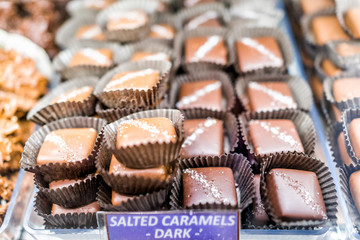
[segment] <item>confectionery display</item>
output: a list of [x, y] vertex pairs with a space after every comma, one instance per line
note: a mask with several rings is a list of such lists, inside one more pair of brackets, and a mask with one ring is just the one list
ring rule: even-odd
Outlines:
[[315, 0], [230, 1], [210, 0], [80, 0], [28, 1], [0, 2], [0, 227], [0, 239], [205, 239], [283, 239], [308, 238], [356, 239], [360, 238], [360, 60], [360, 3], [353, 1]]

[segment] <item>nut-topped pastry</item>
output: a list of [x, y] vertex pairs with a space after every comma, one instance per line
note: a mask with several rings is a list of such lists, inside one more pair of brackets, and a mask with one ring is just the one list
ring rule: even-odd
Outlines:
[[149, 20], [147, 15], [145, 11], [141, 10], [130, 10], [132, 11], [127, 11], [111, 16], [110, 17], [107, 23], [107, 30], [111, 31], [118, 30], [126, 30], [138, 28], [145, 25]]
[[169, 24], [155, 24], [151, 26], [150, 35], [149, 33], [149, 38], [164, 39], [172, 40], [175, 36], [175, 30], [173, 26]]
[[91, 94], [93, 90], [93, 87], [89, 86], [85, 86], [83, 87], [71, 90], [68, 92], [62, 95], [61, 95], [55, 99], [54, 99], [53, 103], [67, 102], [70, 101], [76, 101], [78, 102], [86, 100]]
[[85, 25], [80, 27], [77, 31], [75, 35], [75, 38], [79, 39], [83, 39], [100, 40], [106, 40], [106, 38], [101, 29], [99, 26], [92, 24], [94, 25]]
[[69, 64], [69, 68], [70, 67], [85, 65], [103, 66], [108, 67], [112, 64], [113, 52], [109, 49], [99, 49], [87, 48], [83, 48], [76, 52], [72, 58]]
[[40, 165], [52, 163], [66, 163], [80, 161], [87, 158], [93, 150], [97, 136], [97, 131], [92, 128], [70, 128], [68, 129], [61, 129], [50, 132], [45, 138], [43, 143], [39, 151], [37, 158], [37, 164]]
[[223, 37], [218, 35], [212, 35], [214, 36], [195, 37], [191, 38], [187, 38], [185, 42], [185, 60], [187, 63], [194, 62], [208, 62], [225, 65], [227, 62], [227, 49]]
[[[155, 142], [161, 142], [165, 143], [177, 141], [177, 135], [173, 124], [170, 119], [163, 117], [156, 117], [154, 118], [148, 118], [131, 120], [127, 120], [120, 123], [117, 134], [116, 143], [117, 148], [137, 145], [141, 144], [145, 144]], [[141, 136], [141, 138], [138, 137]]]
[[104, 91], [108, 91], [128, 89], [144, 90], [148, 90], [155, 86], [158, 82], [160, 78], [160, 72], [157, 70], [148, 68], [143, 70], [135, 71], [121, 72], [113, 76], [111, 81], [108, 83], [104, 89]]

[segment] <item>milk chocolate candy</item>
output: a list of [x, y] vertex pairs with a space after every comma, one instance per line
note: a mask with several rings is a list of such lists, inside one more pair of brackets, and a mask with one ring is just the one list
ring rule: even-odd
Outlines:
[[268, 190], [268, 198], [274, 211], [279, 219], [283, 221], [319, 220], [323, 220], [327, 219], [326, 210], [322, 193], [316, 174], [313, 172], [301, 170], [275, 168], [270, 170], [266, 177], [266, 181]]
[[222, 109], [222, 95], [221, 82], [216, 80], [209, 80], [203, 81], [190, 82], [182, 84], [180, 88], [178, 101], [175, 106], [179, 109], [194, 108], [206, 108], [214, 110], [221, 111]]
[[350, 8], [350, 9], [346, 11], [344, 18], [346, 26], [348, 27], [352, 34], [355, 38], [359, 38], [360, 36], [360, 7], [353, 7], [355, 8]]
[[93, 87], [89, 86], [85, 86], [83, 87], [71, 90], [62, 95], [61, 95], [55, 99], [54, 99], [53, 103], [68, 102], [73, 101], [80, 102], [85, 100], [89, 97], [93, 90]]
[[352, 173], [349, 178], [349, 184], [351, 195], [355, 204], [356, 207], [359, 213], [360, 213], [360, 176], [360, 171], [355, 171], [357, 172]]
[[301, 7], [304, 14], [309, 14], [313, 13], [318, 12], [326, 8], [333, 7], [335, 6], [335, 2], [332, 0], [319, 0], [315, 1], [311, 0], [301, 0]]
[[79, 213], [77, 214], [84, 213], [94, 213], [98, 211], [100, 211], [100, 207], [98, 203], [99, 202], [93, 202], [89, 204], [81, 207], [75, 208], [64, 208], [58, 205], [54, 204], [53, 204], [51, 212], [52, 215], [61, 214], [69, 214]]
[[158, 82], [160, 78], [160, 72], [157, 70], [148, 68], [143, 70], [133, 71], [121, 72], [114, 75], [109, 83], [105, 86], [104, 91], [110, 91], [127, 89], [146, 90], [152, 89]]
[[344, 43], [340, 43], [339, 45], [338, 43], [336, 50], [338, 54], [345, 57], [350, 56], [357, 54], [360, 54], [360, 47], [352, 44]]
[[349, 165], [353, 163], [353, 162], [350, 157], [347, 151], [345, 141], [344, 132], [341, 132], [338, 137], [337, 139], [338, 147], [341, 158], [345, 165]]
[[187, 21], [184, 27], [186, 30], [190, 30], [195, 29], [199, 27], [220, 27], [222, 26], [220, 21], [219, 16], [217, 12], [213, 10], [209, 10], [211, 11], [207, 11], [195, 17], [194, 17]]
[[37, 158], [37, 164], [40, 165], [51, 163], [67, 163], [80, 161], [87, 158], [90, 154], [94, 147], [97, 136], [97, 131], [92, 128], [70, 128], [68, 129], [61, 129], [50, 132], [46, 137], [39, 151]]
[[183, 170], [183, 207], [190, 207], [194, 205], [209, 203], [223, 204], [228, 205], [237, 205], [237, 196], [235, 187], [235, 183], [233, 173], [231, 169], [226, 167], [206, 167], [202, 168], [189, 168]]
[[266, 212], [263, 204], [261, 199], [260, 188], [260, 176], [261, 175], [257, 174], [255, 175], [254, 176], [255, 196], [253, 203], [252, 212], [253, 216], [252, 223], [253, 224], [256, 226], [263, 226], [268, 224], [270, 220], [269, 217]]
[[252, 38], [248, 37], [244, 37], [236, 40], [236, 48], [238, 60], [239, 67], [241, 71], [246, 72], [264, 68], [267, 67], [271, 67], [275, 68], [282, 67], [284, 63], [283, 57], [281, 51], [277, 42], [274, 37], [260, 37]]
[[297, 108], [297, 105], [289, 87], [287, 82], [257, 82], [253, 81], [248, 83], [248, 91], [249, 100], [251, 111], [270, 111], [280, 109], [293, 109]]
[[358, 117], [357, 119], [353, 119], [350, 123], [348, 129], [350, 141], [351, 144], [356, 157], [356, 158], [360, 158], [360, 120]]
[[153, 168], [135, 169], [126, 167], [125, 165], [121, 163], [120, 163], [113, 155], [110, 163], [109, 172], [110, 173], [117, 174], [126, 175], [129, 177], [140, 177], [149, 178], [153, 180], [163, 181], [167, 179], [168, 175], [167, 171], [166, 166], [161, 166]]
[[80, 49], [77, 53], [75, 53], [71, 60], [69, 64], [69, 67], [84, 65], [106, 66], [105, 67], [112, 65], [112, 58], [113, 52], [109, 49], [100, 49], [86, 48], [82, 48], [84, 49]]
[[133, 197], [137, 197], [136, 196], [121, 194], [114, 191], [112, 191], [112, 205], [117, 206], [123, 205], [121, 204], [129, 200], [135, 198]]
[[150, 35], [149, 33], [149, 38], [164, 39], [172, 40], [175, 36], [175, 31], [174, 27], [169, 24], [155, 24], [151, 26]]
[[270, 120], [251, 120], [248, 125], [249, 131], [249, 135], [250, 141], [254, 149], [255, 154], [260, 155], [282, 152], [294, 151], [299, 152], [305, 152], [300, 138], [294, 124], [291, 120], [283, 119], [272, 119]]
[[129, 30], [138, 28], [145, 25], [149, 20], [147, 15], [145, 11], [141, 10], [133, 10], [129, 11], [125, 11], [110, 17], [107, 23], [107, 30], [111, 31], [120, 30]]
[[348, 40], [349, 38], [342, 28], [336, 16], [318, 16], [313, 19], [312, 26], [313, 33], [315, 37], [317, 44], [322, 45], [323, 45], [331, 41], [342, 40]]
[[224, 154], [224, 136], [223, 121], [213, 118], [208, 118], [206, 119], [189, 119], [184, 121], [185, 140], [182, 146], [181, 157], [184, 158], [189, 158], [199, 156], [218, 156]]
[[94, 40], [101, 40], [105, 41], [106, 39], [105, 35], [102, 32], [101, 28], [99, 26], [92, 24], [94, 25], [85, 25], [80, 27], [75, 34], [75, 38], [79, 39]]
[[131, 120], [127, 120], [120, 123], [117, 134], [116, 143], [117, 148], [137, 145], [141, 144], [145, 144], [155, 142], [162, 142], [166, 143], [171, 142], [176, 142], [177, 136], [175, 129], [170, 119], [163, 117], [157, 117], [153, 118], [148, 118]]
[[163, 52], [145, 52], [142, 51], [134, 53], [132, 57], [131, 56], [131, 61], [149, 60], [162, 61], [171, 61], [169, 55]]
[[340, 78], [335, 81], [332, 88], [334, 97], [337, 102], [345, 101], [360, 97], [360, 78]]
[[92, 178], [92, 176], [91, 174], [86, 177], [84, 177], [77, 179], [71, 179], [59, 180], [53, 181], [49, 183], [49, 188], [50, 190], [55, 189], [62, 188], [66, 187], [73, 186], [78, 183], [85, 181]]
[[185, 42], [185, 61], [189, 63], [192, 62], [208, 62], [225, 65], [227, 62], [227, 49], [225, 45], [223, 37], [218, 35], [198, 37], [187, 38]]
[[322, 62], [321, 65], [321, 66], [323, 70], [326, 74], [328, 76], [335, 76], [341, 73], [342, 71], [341, 69], [334, 65], [330, 59], [325, 58]]

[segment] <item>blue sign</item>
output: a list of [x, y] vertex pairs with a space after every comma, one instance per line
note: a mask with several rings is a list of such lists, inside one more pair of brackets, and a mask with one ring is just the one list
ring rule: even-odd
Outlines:
[[129, 213], [107, 214], [106, 217], [106, 225], [108, 237], [111, 240], [142, 240], [165, 239], [182, 239], [203, 240], [218, 239], [235, 240], [239, 239], [239, 235], [240, 217], [239, 212], [169, 212], [147, 213]]

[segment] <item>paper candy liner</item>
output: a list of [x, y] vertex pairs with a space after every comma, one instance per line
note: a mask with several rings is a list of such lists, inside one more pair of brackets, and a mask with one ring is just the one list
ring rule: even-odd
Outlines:
[[271, 154], [260, 155], [256, 154], [249, 138], [248, 131], [248, 123], [252, 120], [257, 120], [280, 119], [286, 119], [291, 120], [294, 124], [301, 140], [305, 153], [310, 156], [314, 155], [315, 148], [316, 134], [314, 124], [311, 118], [308, 114], [298, 110], [278, 110], [270, 112], [264, 112], [244, 113], [239, 116], [240, 130], [241, 137], [244, 144], [249, 155], [249, 159], [255, 159], [259, 163], [264, 159]]
[[[329, 169], [324, 163], [314, 157], [310, 157], [302, 153], [282, 153], [280, 154], [275, 154], [261, 162], [261, 179], [260, 183], [261, 193], [261, 197], [267, 213], [274, 222], [278, 225], [285, 228], [303, 227], [307, 228], [336, 226], [337, 217], [337, 205], [338, 207], [335, 185]], [[266, 177], [270, 170], [275, 168], [296, 169], [314, 172], [317, 176], [320, 185], [326, 209], [326, 213], [328, 218], [327, 220], [313, 220], [291, 221], [284, 221], [279, 218], [274, 208], [271, 204], [270, 197], [271, 197], [267, 187]], [[291, 201], [291, 195], [287, 200]]]
[[[231, 48], [231, 52], [234, 56], [235, 61], [234, 62], [235, 69], [238, 73], [242, 75], [274, 73], [281, 73], [286, 72], [289, 66], [292, 62], [294, 57], [293, 49], [290, 41], [288, 37], [280, 30], [276, 28], [265, 27], [243, 28], [239, 27], [237, 28], [233, 28], [231, 32], [231, 42], [232, 40]], [[246, 37], [252, 38], [255, 37], [262, 37], [264, 36], [273, 37], [277, 42], [281, 51], [284, 62], [283, 66], [278, 68], [272, 67], [266, 67], [259, 69], [254, 70], [245, 72], [242, 71], [239, 66], [239, 62], [237, 54], [236, 41], [241, 38]]]
[[[158, 109], [156, 110], [151, 110], [135, 113], [127, 116], [107, 125], [104, 129], [104, 139], [106, 146], [119, 162], [130, 168], [149, 168], [167, 164], [174, 161], [178, 158], [184, 139], [183, 124], [184, 118], [180, 111], [169, 109]], [[141, 144], [118, 148], [116, 146], [116, 141], [118, 128], [121, 122], [128, 120], [142, 119], [147, 118], [154, 118], [157, 117], [162, 117], [169, 118], [173, 124], [177, 134], [177, 142], [162, 142], [154, 141], [153, 143]]]
[[44, 180], [44, 178], [39, 174], [34, 174], [34, 180], [35, 184], [41, 193], [42, 192], [46, 197], [49, 201], [56, 204], [66, 208], [75, 208], [87, 205], [95, 201], [96, 201], [96, 193], [98, 189], [99, 185], [102, 180], [100, 176], [93, 175], [89, 178], [84, 179], [79, 183], [77, 183], [71, 186], [64, 187], [53, 189], [49, 189], [49, 182]]
[[318, 53], [317, 53], [315, 58], [314, 65], [315, 71], [320, 80], [320, 81], [324, 82], [324, 81], [328, 76], [325, 72], [322, 67], [322, 61], [328, 58], [328, 53], [326, 52], [320, 52]]
[[98, 77], [88, 76], [90, 77], [84, 77], [71, 80], [61, 84], [55, 88], [48, 94], [39, 100], [37, 103], [27, 115], [27, 119], [32, 121], [40, 125], [43, 125], [53, 121], [67, 117], [80, 116], [92, 116], [95, 112], [96, 97], [92, 94], [86, 99], [82, 101], [68, 101], [57, 103], [52, 103], [56, 98], [62, 95], [67, 93], [72, 90], [87, 86], [95, 87], [98, 82]]
[[[205, 119], [209, 117], [221, 120], [223, 121], [224, 129], [224, 133], [227, 138], [228, 138], [229, 144], [229, 148], [224, 150], [225, 153], [233, 153], [238, 146], [239, 138], [239, 128], [238, 123], [235, 116], [231, 113], [227, 112], [222, 112], [210, 110], [195, 108], [191, 109], [187, 109], [185, 110], [181, 110], [185, 117], [185, 119]], [[224, 144], [224, 149], [226, 145], [227, 144]]]
[[138, 112], [149, 110], [158, 109], [170, 109], [169, 104], [166, 95], [164, 99], [160, 101], [160, 103], [153, 106], [144, 107], [132, 108], [107, 108], [102, 104], [99, 102], [96, 104], [95, 109], [98, 116], [106, 120], [110, 123], [119, 120], [119, 119], [131, 114]]
[[[185, 30], [178, 32], [174, 41], [174, 51], [177, 56], [177, 62], [174, 63], [174, 67], [177, 69], [180, 65], [185, 71], [194, 73], [195, 72], [214, 70], [218, 70], [225, 69], [231, 66], [233, 62], [233, 55], [231, 52], [231, 43], [228, 35], [228, 31], [224, 28], [220, 27], [203, 27], [192, 30]], [[227, 62], [225, 65], [213, 62], [199, 60], [198, 62], [186, 62], [184, 55], [184, 47], [186, 39], [196, 37], [209, 37], [214, 35], [220, 36], [223, 38], [227, 51]]]
[[[116, 65], [120, 63], [119, 58], [120, 60], [120, 49], [119, 45], [115, 43], [103, 42], [85, 42], [83, 43], [76, 44], [69, 48], [60, 52], [53, 60], [53, 65], [55, 70], [60, 73], [62, 77], [68, 79], [87, 76], [96, 76], [100, 77]], [[113, 56], [112, 63], [110, 66], [92, 65], [80, 65], [69, 67], [69, 64], [74, 55], [82, 48], [89, 48], [87, 47], [97, 49], [102, 48], [111, 49]]]
[[168, 171], [168, 175], [166, 179], [161, 181], [157, 179], [154, 179], [145, 177], [129, 176], [125, 174], [118, 173], [114, 174], [109, 172], [110, 165], [112, 156], [111, 152], [107, 149], [105, 143], [102, 143], [96, 160], [96, 166], [97, 170], [103, 178], [106, 183], [115, 191], [119, 193], [131, 195], [135, 195], [149, 193], [153, 192], [170, 185], [173, 181], [175, 169], [177, 165], [177, 160], [174, 161], [167, 166]]
[[[102, 128], [108, 123], [103, 119], [87, 117], [71, 117], [55, 121], [45, 125], [32, 134], [26, 143], [24, 149], [20, 162], [22, 168], [29, 172], [40, 173], [44, 177], [45, 181], [51, 180], [71, 179], [75, 179], [80, 176], [95, 172], [95, 158], [101, 142], [103, 138]], [[60, 129], [65, 129], [68, 128], [93, 128], [98, 131], [98, 135], [93, 150], [87, 158], [75, 162], [63, 163], [52, 163], [40, 165], [37, 165], [37, 160], [38, 154], [46, 136], [52, 131]]]
[[95, 15], [89, 14], [91, 15], [80, 14], [75, 17], [71, 18], [64, 23], [58, 30], [55, 36], [55, 41], [60, 47], [65, 48], [69, 47], [73, 44], [75, 43], [76, 44], [90, 42], [103, 42], [105, 41], [93, 39], [76, 39], [75, 36], [79, 28], [85, 25], [90, 25], [95, 24]]
[[[225, 28], [230, 21], [230, 15], [223, 3], [219, 2], [212, 2], [214, 3], [210, 3], [200, 4], [190, 8], [184, 8], [179, 11], [177, 15], [177, 20], [175, 24], [176, 24], [177, 29], [183, 29], [187, 21], [209, 11], [215, 11], [218, 15], [218, 17]], [[197, 29], [202, 26], [199, 26], [195, 29]]]
[[360, 229], [360, 215], [355, 204], [351, 194], [349, 182], [350, 175], [355, 172], [360, 171], [360, 165], [358, 164], [352, 164], [352, 165], [344, 167], [339, 169], [340, 189], [341, 189], [342, 195], [346, 204], [347, 210], [352, 223], [357, 232], [359, 235]]
[[326, 48], [330, 58], [335, 64], [336, 65], [342, 68], [346, 69], [350, 69], [358, 67], [360, 63], [360, 54], [358, 53], [353, 55], [347, 56], [341, 56], [337, 51], [337, 46], [342, 43], [345, 43], [359, 47], [360, 47], [360, 43], [357, 41], [352, 40], [354, 41], [341, 41], [331, 42], [326, 45]]
[[78, 214], [78, 213], [59, 214], [53, 215], [51, 214], [52, 206], [52, 202], [48, 199], [44, 193], [38, 192], [35, 199], [35, 210], [38, 214], [40, 216], [45, 219], [45, 226], [48, 228], [68, 229], [83, 228], [97, 228], [97, 222], [96, 213], [82, 213]]
[[[172, 186], [170, 198], [170, 203], [171, 209], [176, 209], [180, 210], [187, 209], [238, 209], [241, 211], [250, 205], [255, 195], [254, 178], [250, 165], [246, 158], [241, 154], [228, 154], [228, 155], [188, 158], [190, 159], [183, 159], [179, 164], [179, 168], [176, 174], [175, 180]], [[193, 205], [187, 208], [183, 208], [183, 191], [182, 180], [183, 170], [189, 168], [199, 168], [201, 167], [228, 167], [232, 169], [237, 190], [237, 194], [238, 204], [236, 205], [209, 203]]]
[[[105, 74], [95, 88], [94, 93], [99, 100], [106, 106], [110, 108], [133, 108], [151, 106], [158, 102], [164, 95], [166, 90], [166, 86], [171, 68], [171, 64], [167, 61], [147, 61], [143, 61], [131, 62], [127, 62], [122, 64], [110, 71]], [[112, 79], [114, 75], [121, 72], [143, 70], [148, 68], [158, 70], [160, 73], [160, 78], [156, 85], [147, 91], [143, 90], [126, 89], [120, 90], [104, 91], [105, 87]]]
[[360, 108], [355, 108], [357, 109], [349, 109], [345, 110], [342, 114], [342, 120], [343, 130], [345, 138], [345, 143], [347, 150], [348, 153], [350, 157], [355, 163], [359, 163], [360, 159], [356, 157], [353, 146], [352, 145], [349, 133], [349, 126], [352, 120], [359, 118], [360, 118]]
[[353, 38], [355, 38], [352, 32], [345, 22], [345, 15], [348, 9], [353, 8], [360, 7], [360, 2], [356, 0], [336, 0], [336, 15], [343, 29]]
[[308, 111], [311, 109], [313, 102], [313, 98], [311, 89], [305, 80], [301, 78], [293, 76], [287, 75], [264, 75], [262, 76], [252, 76], [242, 77], [238, 78], [235, 87], [236, 94], [242, 104], [246, 109], [246, 111], [250, 111], [250, 107], [248, 103], [249, 101], [247, 92], [248, 90], [248, 86], [249, 82], [283, 82], [287, 83], [289, 87], [297, 105], [297, 109]]
[[330, 125], [335, 124], [341, 123], [339, 122], [338, 122], [333, 111], [333, 109], [330, 102], [326, 100], [325, 93], [324, 93], [320, 103], [322, 112], [324, 116], [326, 123]]
[[175, 79], [171, 86], [170, 97], [170, 106], [176, 108], [176, 105], [178, 98], [181, 86], [186, 83], [197, 82], [201, 81], [216, 80], [221, 82], [222, 96], [224, 100], [225, 97], [226, 102], [226, 106], [222, 106], [222, 111], [230, 111], [234, 108], [235, 104], [235, 96], [232, 84], [229, 76], [225, 72], [219, 71], [208, 71], [204, 72], [200, 72], [188, 74], [178, 75]]
[[327, 101], [337, 107], [340, 111], [344, 111], [346, 109], [352, 108], [356, 108], [360, 107], [360, 99], [359, 97], [351, 99], [345, 101], [337, 102], [334, 97], [333, 92], [333, 85], [336, 80], [343, 78], [359, 78], [360, 80], [360, 70], [356, 69], [353, 70], [348, 72], [344, 72], [338, 75], [333, 77], [329, 77], [324, 80], [324, 92], [326, 101]]
[[155, 192], [143, 194], [137, 196], [132, 199], [125, 201], [119, 206], [112, 204], [112, 189], [105, 184], [101, 184], [101, 185], [97, 194], [97, 200], [102, 208], [106, 211], [149, 211], [160, 210], [165, 204], [169, 193], [170, 187], [165, 188]]
[[[118, 2], [103, 10], [96, 16], [96, 23], [102, 28], [105, 35], [106, 35], [107, 39], [120, 42], [128, 42], [140, 40], [146, 38], [150, 31], [150, 27], [154, 21], [155, 13], [158, 8], [159, 2], [154, 0], [133, 0], [131, 1], [122, 1]], [[146, 12], [148, 16], [148, 22], [141, 26], [137, 27], [133, 29], [125, 29], [113, 30], [111, 31], [107, 29], [106, 25], [109, 19], [113, 15], [120, 15], [124, 12], [132, 10], [142, 10]]]

